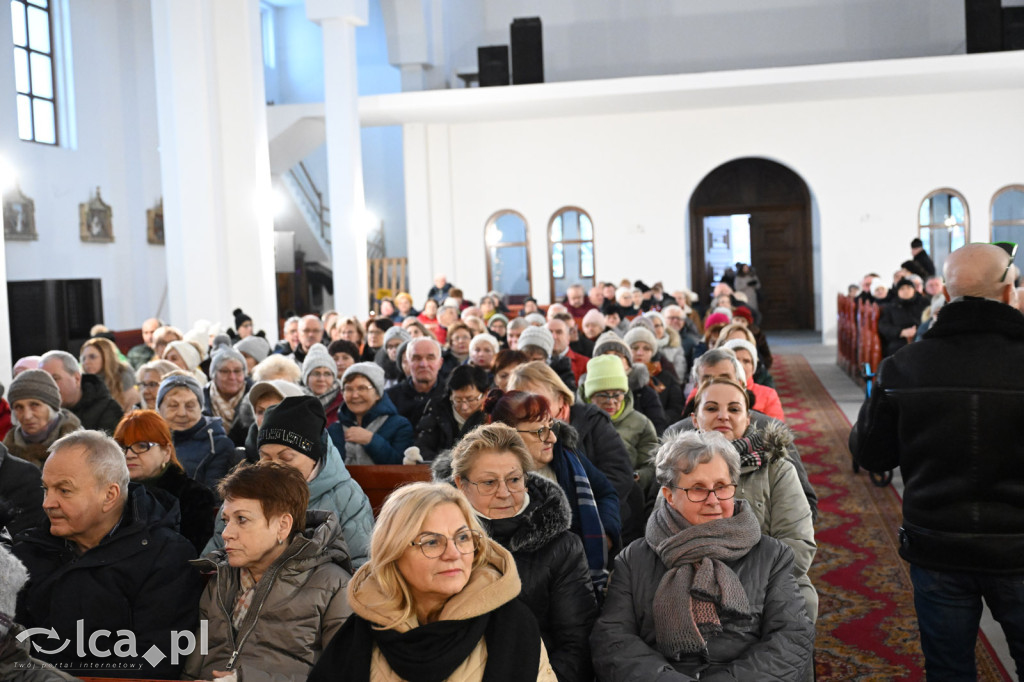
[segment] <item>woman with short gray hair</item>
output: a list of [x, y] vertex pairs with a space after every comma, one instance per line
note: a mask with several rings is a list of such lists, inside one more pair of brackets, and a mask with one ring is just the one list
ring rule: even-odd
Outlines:
[[667, 441], [658, 452], [656, 468], [662, 487], [644, 537], [633, 542], [617, 558], [602, 613], [590, 637], [594, 661], [602, 680], [655, 679], [670, 669], [688, 678], [804, 680], [811, 671], [814, 630], [793, 576], [793, 553], [785, 544], [762, 534], [749, 503], [736, 497], [738, 463], [732, 447], [722, 434], [714, 432], [686, 432]]

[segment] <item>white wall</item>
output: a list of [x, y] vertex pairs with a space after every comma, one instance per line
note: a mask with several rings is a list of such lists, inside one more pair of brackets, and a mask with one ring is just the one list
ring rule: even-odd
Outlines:
[[509, 26], [514, 18], [538, 16], [542, 19], [545, 75], [547, 82], [811, 64], [880, 59], [961, 54], [965, 51], [964, 0], [675, 0], [559, 0], [447, 0], [445, 15], [450, 87], [457, 87], [456, 70], [475, 66], [477, 46], [510, 43]]
[[[35, 201], [38, 242], [6, 242], [5, 254], [8, 280], [84, 278], [103, 278], [104, 323], [115, 329], [140, 327], [142, 320], [157, 313], [165, 285], [164, 247], [146, 244], [146, 210], [154, 206], [161, 196], [151, 27], [149, 3], [132, 0], [97, 0], [87, 4], [69, 3], [77, 127], [77, 149], [58, 148], [19, 141], [17, 135], [12, 50], [0, 50], [0, 90], [10, 94], [0, 100], [0, 151], [17, 170], [23, 191]], [[113, 244], [85, 244], [79, 240], [79, 204], [87, 201], [99, 185], [104, 201], [113, 207]], [[11, 45], [11, 22], [0, 20], [0, 44]]]
[[530, 227], [534, 295], [545, 301], [549, 295], [546, 229], [552, 213], [570, 203], [588, 211], [594, 222], [597, 278], [616, 281], [623, 277], [665, 282], [667, 287], [690, 286], [688, 200], [702, 178], [721, 163], [745, 156], [766, 157], [788, 166], [803, 177], [811, 190], [814, 222], [815, 293], [818, 327], [831, 339], [835, 332], [835, 295], [870, 270], [890, 272], [909, 256], [909, 241], [917, 234], [916, 219], [921, 199], [932, 190], [945, 185], [963, 192], [970, 207], [972, 241], [986, 241], [989, 234], [987, 211], [993, 193], [1007, 184], [1024, 182], [1024, 162], [1016, 150], [1024, 149], [1024, 131], [1019, 124], [1019, 112], [1024, 109], [1024, 89], [929, 95], [869, 97], [763, 105], [674, 110], [623, 115], [558, 117], [485, 123], [407, 125], [406, 170], [410, 252], [429, 255], [429, 262], [414, 264], [413, 291], [425, 290], [430, 271], [444, 271], [471, 296], [487, 287], [482, 230], [487, 218], [498, 209], [514, 209], [525, 215]]

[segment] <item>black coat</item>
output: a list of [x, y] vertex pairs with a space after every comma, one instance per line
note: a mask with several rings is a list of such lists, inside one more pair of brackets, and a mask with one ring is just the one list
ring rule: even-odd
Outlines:
[[73, 406], [67, 408], [77, 416], [84, 429], [105, 431], [109, 435], [113, 434], [123, 415], [123, 411], [119, 403], [111, 397], [108, 389], [102, 379], [96, 375], [82, 373], [81, 378], [81, 387], [82, 395], [79, 401]]
[[551, 368], [559, 377], [571, 391], [575, 392], [577, 384], [575, 376], [572, 370], [572, 366], [571, 359], [566, 355], [548, 363]]
[[161, 476], [143, 482], [147, 488], [164, 491], [177, 500], [181, 514], [180, 533], [193, 544], [199, 556], [213, 533], [215, 516], [219, 507], [218, 499], [211, 489], [199, 482], [188, 478], [182, 470], [169, 466]]
[[915, 253], [913, 260], [919, 264], [929, 277], [936, 274], [936, 268], [930, 256], [923, 249], [916, 254]]
[[425, 393], [418, 392], [413, 384], [413, 380], [411, 377], [389, 388], [385, 392], [395, 406], [397, 412], [411, 423], [414, 431], [416, 431], [428, 401], [434, 398], [445, 395], [446, 391], [440, 377], [429, 392]]
[[5, 525], [12, 536], [30, 528], [46, 523], [46, 516], [42, 509], [43, 498], [41, 486], [41, 472], [39, 466], [10, 454], [6, 447], [0, 444], [0, 531]]
[[439, 396], [429, 401], [419, 423], [415, 444], [419, 448], [423, 461], [432, 461], [440, 453], [451, 449], [465, 434], [484, 423], [486, 416], [481, 410], [470, 416], [461, 428], [457, 423], [450, 399], [446, 396]]
[[905, 485], [900, 555], [907, 561], [932, 570], [1009, 574], [1024, 574], [1024, 442], [1016, 416], [1024, 413], [1024, 317], [1015, 309], [997, 301], [967, 298], [946, 304], [922, 340], [911, 344], [881, 363], [870, 399], [863, 405], [850, 438], [850, 448], [859, 464], [872, 471], [885, 471], [900, 467]]
[[495, 520], [480, 518], [481, 523], [491, 537], [511, 552], [515, 559], [522, 585], [519, 598], [526, 603], [537, 619], [550, 662], [560, 682], [593, 680], [588, 637], [598, 613], [598, 609], [581, 540], [570, 531], [571, 513], [567, 499], [558, 484], [530, 473], [526, 482], [531, 503], [519, 516]]
[[[86, 636], [99, 630], [129, 630], [134, 634], [138, 658], [117, 658], [117, 663], [136, 663], [141, 668], [118, 670], [99, 669], [112, 659], [90, 657], [78, 658], [74, 644], [53, 655], [39, 654], [41, 658], [75, 674], [177, 679], [183, 662], [173, 665], [167, 656], [155, 668], [141, 657], [153, 646], [166, 653], [172, 631], [195, 631], [201, 585], [198, 573], [187, 563], [197, 555], [192, 545], [176, 531], [180, 515], [176, 506], [168, 510], [143, 486], [130, 483], [124, 514], [117, 528], [92, 549], [78, 556], [64, 539], [50, 535], [49, 524], [24, 532], [14, 539], [13, 553], [25, 563], [31, 578], [19, 597], [16, 620], [26, 627], [53, 627], [63, 640], [76, 638], [76, 620], [83, 619]], [[112, 634], [98, 641], [110, 649], [119, 638]], [[86, 670], [77, 667], [83, 663], [98, 667]]]
[[904, 329], [918, 326], [921, 321], [921, 315], [923, 308], [919, 295], [907, 300], [896, 298], [882, 307], [878, 320], [878, 332], [883, 344], [883, 356], [888, 357], [908, 344], [908, 340], [900, 336], [900, 332]]

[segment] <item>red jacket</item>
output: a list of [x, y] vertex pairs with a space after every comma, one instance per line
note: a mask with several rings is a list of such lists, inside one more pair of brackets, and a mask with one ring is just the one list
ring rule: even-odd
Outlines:
[[573, 373], [578, 385], [581, 376], [586, 373], [587, 364], [590, 358], [575, 352], [570, 347], [567, 351], [567, 355], [570, 359]]
[[11, 408], [6, 399], [0, 398], [0, 441], [4, 438], [12, 426], [11, 413]]

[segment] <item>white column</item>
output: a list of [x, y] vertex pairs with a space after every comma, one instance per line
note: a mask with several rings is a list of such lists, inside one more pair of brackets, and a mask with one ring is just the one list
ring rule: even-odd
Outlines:
[[324, 59], [325, 113], [331, 217], [331, 242], [335, 308], [343, 315], [366, 315], [369, 302], [365, 213], [365, 198], [363, 185], [355, 37], [356, 26], [366, 25], [368, 18], [367, 0], [306, 0], [307, 17], [321, 26], [323, 33]]
[[[3, 212], [2, 201], [0, 201], [0, 381], [3, 385], [5, 393], [11, 382], [13, 360], [11, 352], [11, 340], [7, 285], [6, 254], [6, 246], [3, 228]], [[7, 176], [12, 172], [7, 169], [5, 160], [0, 157], [0, 197], [10, 189], [8, 185], [13, 185], [13, 175]]]
[[277, 335], [276, 279], [273, 254], [273, 219], [262, 58], [259, 0], [151, 0], [155, 59], [170, 320], [185, 329], [200, 317], [232, 326], [231, 310], [242, 307], [273, 340]]

